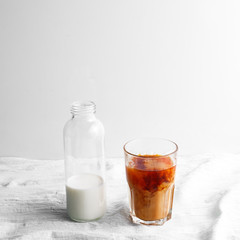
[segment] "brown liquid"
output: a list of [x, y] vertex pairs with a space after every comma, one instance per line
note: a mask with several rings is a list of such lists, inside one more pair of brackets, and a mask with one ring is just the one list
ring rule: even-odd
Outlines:
[[133, 214], [137, 217], [143, 220], [148, 221], [152, 221], [161, 219], [166, 218], [171, 218], [171, 213], [173, 196], [174, 188], [175, 166], [170, 158], [171, 157], [162, 157], [158, 155], [145, 155], [138, 157], [134, 157], [126, 168], [126, 173], [131, 195], [131, 209]]

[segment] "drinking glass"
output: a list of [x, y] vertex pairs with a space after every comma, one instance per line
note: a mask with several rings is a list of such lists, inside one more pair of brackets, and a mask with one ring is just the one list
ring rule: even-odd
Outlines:
[[174, 193], [176, 164], [177, 160], [176, 155], [177, 155], [178, 147], [176, 143], [165, 139], [157, 138], [138, 138], [140, 139], [135, 139], [128, 142], [124, 145], [126, 176], [129, 188], [130, 217], [134, 223], [139, 223], [149, 225], [162, 225], [171, 218], [172, 214], [173, 197]]

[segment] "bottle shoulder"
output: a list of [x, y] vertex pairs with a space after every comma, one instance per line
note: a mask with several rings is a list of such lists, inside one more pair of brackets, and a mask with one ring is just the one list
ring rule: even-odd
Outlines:
[[85, 119], [77, 118], [73, 118], [69, 120], [68, 120], [65, 125], [64, 128], [64, 134], [66, 134], [74, 132], [79, 132], [93, 134], [104, 134], [104, 127], [100, 120], [96, 118], [94, 119]]

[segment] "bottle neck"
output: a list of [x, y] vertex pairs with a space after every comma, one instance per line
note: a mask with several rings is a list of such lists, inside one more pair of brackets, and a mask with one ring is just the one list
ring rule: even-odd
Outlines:
[[95, 103], [90, 101], [80, 102], [77, 101], [73, 103], [71, 107], [71, 111], [73, 118], [83, 118], [90, 119], [95, 118], [96, 107]]
[[91, 114], [84, 114], [72, 115], [72, 119], [83, 119], [92, 120], [96, 119], [96, 117], [94, 113], [93, 114], [89, 113]]

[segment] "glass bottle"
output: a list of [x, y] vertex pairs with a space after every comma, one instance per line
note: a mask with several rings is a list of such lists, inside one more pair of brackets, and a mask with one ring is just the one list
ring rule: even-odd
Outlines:
[[88, 101], [86, 102], [73, 102], [71, 109], [72, 117], [66, 124], [64, 128], [64, 142], [65, 164], [66, 191], [67, 205], [67, 211], [70, 218], [76, 221], [83, 222], [94, 220], [103, 216], [106, 208], [105, 186], [105, 182], [104, 139], [104, 128], [101, 122], [95, 117], [96, 106], [93, 102]]

